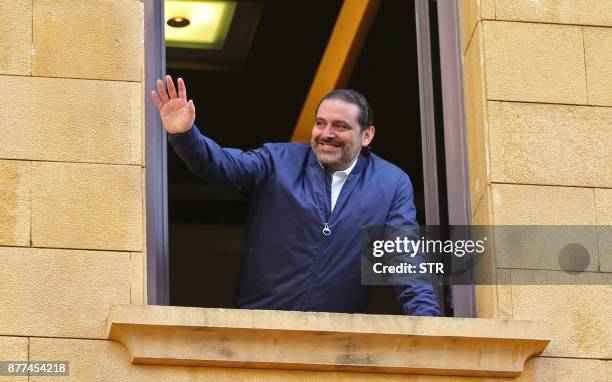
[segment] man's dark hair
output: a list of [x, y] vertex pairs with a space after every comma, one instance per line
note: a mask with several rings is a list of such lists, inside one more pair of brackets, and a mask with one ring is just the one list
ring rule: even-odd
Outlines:
[[360, 114], [359, 112], [358, 122], [362, 131], [373, 124], [373, 120], [374, 114], [372, 109], [365, 97], [357, 91], [350, 89], [337, 89], [324, 96], [317, 107], [317, 112], [321, 103], [326, 100], [333, 99], [339, 99], [348, 103], [354, 104], [359, 107]]

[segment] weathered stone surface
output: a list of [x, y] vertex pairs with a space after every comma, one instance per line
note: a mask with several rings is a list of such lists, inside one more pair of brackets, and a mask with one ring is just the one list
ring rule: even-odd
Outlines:
[[497, 297], [498, 319], [505, 319], [509, 320], [513, 319], [512, 298], [512, 285], [511, 274], [510, 270], [506, 269], [497, 269]]
[[0, 134], [5, 141], [12, 144], [0, 145], [0, 157], [5, 158], [59, 161], [74, 161], [125, 164], [142, 164], [141, 89], [139, 83], [129, 83], [114, 81], [100, 81], [12, 76], [0, 76], [0, 87], [11, 90], [11, 97], [0, 97]]
[[[612, 106], [612, 68], [610, 63], [612, 62], [612, 28], [583, 28], [584, 37], [588, 98], [589, 104]], [[612, 9], [612, 2], [606, 2], [609, 6]], [[612, 10], [608, 14], [612, 18]], [[608, 127], [612, 123], [608, 119]]]
[[530, 0], [495, 0], [496, 14], [498, 20], [508, 20], [569, 24], [588, 25], [603, 25], [612, 26], [612, 2], [605, 0], [540, 0], [536, 1]]
[[476, 210], [473, 216], [472, 223], [475, 225], [491, 225], [493, 220], [492, 215], [491, 196], [490, 198], [491, 191], [491, 187], [487, 185], [487, 188], [483, 194], [477, 205]]
[[0, 160], [0, 245], [25, 246], [29, 246], [30, 242], [30, 182], [31, 162]]
[[[41, 338], [32, 338], [30, 347], [31, 357], [39, 359], [53, 358], [70, 360], [70, 376], [63, 377], [62, 381], [96, 381], [100, 382], [131, 381], [203, 381], [231, 382], [235, 381], [258, 382], [280, 381], [295, 382], [340, 381], [340, 382], [445, 382], [449, 380], [449, 376], [409, 375], [366, 373], [287, 370], [276, 370], [235, 368], [197, 367], [142, 365], [133, 365], [125, 348], [118, 343], [110, 341]], [[492, 378], [453, 377], [453, 381], [462, 382], [497, 381], [497, 379]], [[49, 377], [30, 377], [30, 382], [47, 381]], [[508, 379], [498, 379], [502, 382]]]
[[612, 120], [612, 108], [602, 107], [529, 104], [525, 103], [489, 102], [489, 130], [492, 182], [563, 185], [590, 187], [612, 187], [612, 135], [610, 131]]
[[510, 22], [483, 21], [485, 47], [487, 90], [488, 100], [502, 100], [576, 104], [587, 104], [585, 69], [582, 28], [577, 26]]
[[462, 52], [465, 52], [468, 45], [475, 30], [477, 23], [480, 18], [480, 11], [479, 6], [476, 0], [460, 0], [460, 18], [461, 30]]
[[[488, 19], [492, 20], [496, 18], [495, 9], [495, 0], [480, 0], [481, 14], [482, 19]], [[477, 1], [479, 0], [474, 0]]]
[[[6, 337], [0, 336], [0, 361], [28, 361], [28, 338], [22, 337]], [[13, 377], [6, 376], [0, 376], [0, 382], [28, 382], [28, 377], [26, 376]]]
[[478, 202], [484, 193], [489, 182], [487, 126], [486, 119], [486, 97], [484, 91], [484, 76], [482, 63], [482, 47], [481, 28], [480, 23], [474, 33], [473, 39], [469, 46], [464, 59], [464, 86], [467, 132], [468, 160], [470, 183], [471, 210], [474, 214]]
[[603, 382], [607, 382], [605, 361], [598, 360], [561, 358], [535, 357], [526, 362], [524, 373], [514, 381], [519, 382], [573, 382], [578, 381]]
[[32, 0], [13, 0], [0, 3], [0, 37], [0, 74], [31, 75], [32, 46]]
[[128, 0], [115, 0], [99, 2], [91, 2], [76, 0], [35, 0], [33, 10], [33, 43], [34, 53], [32, 61], [32, 75], [39, 76], [81, 78], [133, 81], [141, 81], [143, 50], [143, 6], [140, 1]]
[[141, 251], [143, 238], [143, 201], [141, 177], [141, 167], [135, 166], [48, 162], [34, 162], [32, 170], [32, 242], [35, 247], [70, 248], [112, 250]]
[[595, 206], [593, 190], [584, 188], [502, 184], [492, 184], [492, 191], [494, 225], [595, 225]]
[[612, 315], [612, 274], [594, 273], [584, 273], [573, 275], [560, 271], [539, 271], [511, 269], [513, 320], [539, 320], [550, 322], [553, 327], [553, 338], [543, 354], [558, 357], [567, 357], [612, 359], [612, 328], [609, 322]]
[[[506, 268], [539, 269], [574, 271], [598, 271], [598, 251], [597, 228], [595, 224], [595, 203], [592, 189], [584, 189], [573, 187], [555, 187], [493, 184], [493, 193], [495, 224], [499, 226], [496, 230], [494, 244], [497, 267]], [[515, 225], [515, 227], [501, 227], [502, 225]]]
[[144, 253], [140, 252], [134, 252], [130, 254], [131, 261], [130, 276], [131, 283], [130, 284], [131, 299], [130, 297], [131, 304], [135, 304], [142, 305], [144, 302], [144, 282], [145, 278], [144, 271]]
[[[0, 248], [0, 291], [0, 304], [3, 308], [0, 317], [0, 335], [94, 338], [106, 338], [106, 320], [110, 305], [117, 303], [130, 303], [130, 260], [129, 253], [22, 248]], [[63, 359], [54, 356], [47, 359]], [[37, 360], [48, 360], [31, 356]]]
[[599, 271], [604, 272], [612, 272], [612, 189], [595, 189], [595, 204], [596, 208], [599, 251]]
[[475, 285], [476, 307], [477, 318], [497, 318], [497, 294], [496, 285]]

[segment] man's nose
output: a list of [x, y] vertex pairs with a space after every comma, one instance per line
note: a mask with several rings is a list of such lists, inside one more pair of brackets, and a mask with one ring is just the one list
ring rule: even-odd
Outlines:
[[332, 125], [331, 124], [327, 124], [324, 128], [322, 134], [320, 134], [324, 137], [335, 137], [335, 130], [334, 130]]

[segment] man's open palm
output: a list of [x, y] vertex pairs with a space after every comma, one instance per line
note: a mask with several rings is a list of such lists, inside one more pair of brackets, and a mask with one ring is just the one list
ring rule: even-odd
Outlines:
[[151, 98], [159, 110], [161, 119], [164, 127], [168, 133], [173, 134], [183, 133], [190, 130], [195, 120], [195, 107], [192, 100], [187, 101], [186, 88], [184, 82], [180, 77], [178, 80], [178, 96], [171, 76], [167, 75], [166, 78], [167, 92], [161, 80], [157, 79], [157, 92], [151, 91]]

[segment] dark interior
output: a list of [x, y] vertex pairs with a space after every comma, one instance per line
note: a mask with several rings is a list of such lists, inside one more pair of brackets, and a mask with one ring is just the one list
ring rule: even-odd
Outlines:
[[[213, 69], [183, 69], [168, 67], [167, 74], [185, 79], [189, 98], [194, 100], [197, 114], [196, 123], [202, 132], [224, 146], [246, 150], [256, 148], [266, 142], [283, 142], [289, 140], [342, 4], [342, 0], [295, 1], [265, 0], [250, 48], [242, 65], [225, 68], [217, 66]], [[178, 306], [222, 307], [232, 308], [235, 282], [244, 245], [245, 225], [248, 203], [240, 194], [210, 185], [192, 175], [169, 146], [168, 153], [169, 231], [170, 245], [170, 304]], [[365, 95], [375, 111], [376, 136], [373, 145], [373, 152], [405, 169], [412, 179], [419, 222], [424, 223], [423, 186], [416, 37], [414, 6], [410, 1], [383, 0], [347, 87], [354, 88]], [[368, 313], [402, 314], [391, 287], [373, 287]]]

